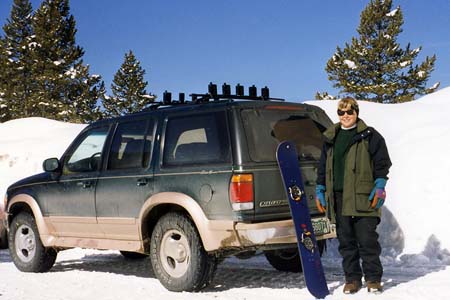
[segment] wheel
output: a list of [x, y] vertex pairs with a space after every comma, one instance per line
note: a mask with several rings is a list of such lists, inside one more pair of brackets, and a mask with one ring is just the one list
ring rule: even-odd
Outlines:
[[[298, 248], [290, 248], [286, 249], [270, 250], [263, 251], [268, 261], [276, 270], [288, 272], [298, 273], [303, 271], [299, 254]], [[326, 244], [325, 240], [317, 241], [319, 251], [321, 257], [325, 248]]]
[[11, 223], [9, 233], [9, 248], [12, 259], [17, 268], [21, 271], [26, 272], [46, 272], [52, 267], [56, 259], [57, 253], [54, 249], [44, 247], [40, 239], [39, 234], [35, 220], [33, 216], [26, 212], [22, 212], [15, 216]]
[[203, 247], [201, 240], [194, 224], [186, 215], [176, 212], [170, 212], [162, 217], [157, 223], [152, 233], [150, 255], [152, 267], [156, 276], [164, 287], [171, 291], [179, 292], [182, 291], [198, 291], [206, 286], [212, 281], [217, 265], [217, 261], [215, 257], [207, 254]]
[[264, 254], [269, 263], [277, 270], [287, 272], [292, 272], [297, 273], [302, 272], [302, 267], [299, 254], [297, 248], [287, 248], [289, 249], [284, 249], [270, 250], [264, 251]]
[[130, 259], [143, 259], [148, 257], [148, 255], [146, 254], [135, 252], [124, 251], [120, 251], [120, 252], [125, 258]]

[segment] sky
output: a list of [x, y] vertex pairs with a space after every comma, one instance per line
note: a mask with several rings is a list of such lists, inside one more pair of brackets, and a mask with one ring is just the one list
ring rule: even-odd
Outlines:
[[[360, 20], [360, 14], [369, 1], [353, 0], [332, 1], [264, 0], [229, 0], [219, 1], [197, 0], [158, 0], [114, 0], [76, 1], [72, 0], [69, 5], [77, 23], [76, 43], [85, 49], [84, 62], [90, 65], [90, 73], [101, 75], [109, 91], [114, 75], [123, 63], [125, 53], [132, 50], [146, 72], [145, 78], [148, 82], [147, 91], [161, 97], [164, 91], [192, 93], [206, 92], [208, 83], [213, 82], [220, 86], [225, 82], [233, 86], [239, 83], [247, 87], [254, 84], [259, 88], [269, 86], [272, 96], [294, 101], [312, 100], [317, 91], [337, 94], [324, 69], [327, 61], [333, 54], [338, 46], [342, 47], [354, 37]], [[450, 0], [417, 1], [393, 0], [393, 9], [400, 4], [404, 17], [403, 32], [397, 37], [403, 49], [410, 42], [412, 49], [422, 45], [422, 50], [415, 64], [421, 63], [425, 57], [436, 54], [437, 62], [427, 87], [439, 81], [442, 88], [450, 85]], [[9, 16], [13, 0], [0, 0], [0, 26], [3, 26]], [[39, 7], [41, 0], [31, 0], [34, 10]]]

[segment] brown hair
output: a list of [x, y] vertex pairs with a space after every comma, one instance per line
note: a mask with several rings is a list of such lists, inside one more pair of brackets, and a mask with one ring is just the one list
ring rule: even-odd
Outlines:
[[350, 97], [345, 97], [338, 102], [338, 108], [339, 110], [343, 110], [354, 109], [356, 112], [358, 116], [359, 114], [359, 106], [357, 102], [354, 98]]

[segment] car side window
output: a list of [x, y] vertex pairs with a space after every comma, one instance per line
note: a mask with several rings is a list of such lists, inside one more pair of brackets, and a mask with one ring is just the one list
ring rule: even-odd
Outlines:
[[[113, 140], [109, 157], [107, 169], [109, 170], [126, 169], [143, 168], [148, 165], [150, 153], [151, 144], [153, 140], [152, 134], [152, 130], [148, 130], [148, 121], [138, 120], [140, 121], [135, 121], [118, 124]], [[146, 135], [147, 132], [151, 132], [150, 133]]]
[[99, 169], [102, 157], [102, 151], [108, 132], [109, 127], [102, 127], [93, 129], [85, 134], [84, 138], [82, 140], [75, 149], [65, 161], [64, 169], [64, 173], [70, 173], [87, 172], [96, 171]]
[[166, 132], [163, 159], [163, 166], [184, 165], [220, 163], [230, 162], [230, 157], [229, 142], [226, 118], [225, 112], [212, 112], [214, 113], [176, 117], [168, 120]]

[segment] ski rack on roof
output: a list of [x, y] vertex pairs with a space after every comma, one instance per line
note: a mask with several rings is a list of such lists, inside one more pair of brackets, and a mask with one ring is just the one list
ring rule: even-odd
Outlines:
[[195, 94], [197, 93], [190, 94], [191, 101], [185, 101], [185, 93], [179, 93], [179, 100], [172, 100], [172, 92], [165, 91], [163, 95], [163, 101], [156, 102], [152, 102], [149, 107], [144, 109], [145, 111], [156, 109], [161, 106], [167, 106], [189, 104], [198, 104], [221, 101], [246, 100], [273, 101], [285, 101], [284, 99], [278, 98], [270, 98], [269, 93], [269, 89], [267, 86], [261, 89], [261, 95], [257, 96], [257, 89], [255, 84], [248, 88], [249, 94], [244, 96], [244, 86], [237, 84], [236, 86], [235, 95], [231, 95], [231, 85], [224, 83], [222, 86], [222, 94], [217, 94], [217, 85], [210, 82], [208, 86], [208, 93], [202, 94]]

